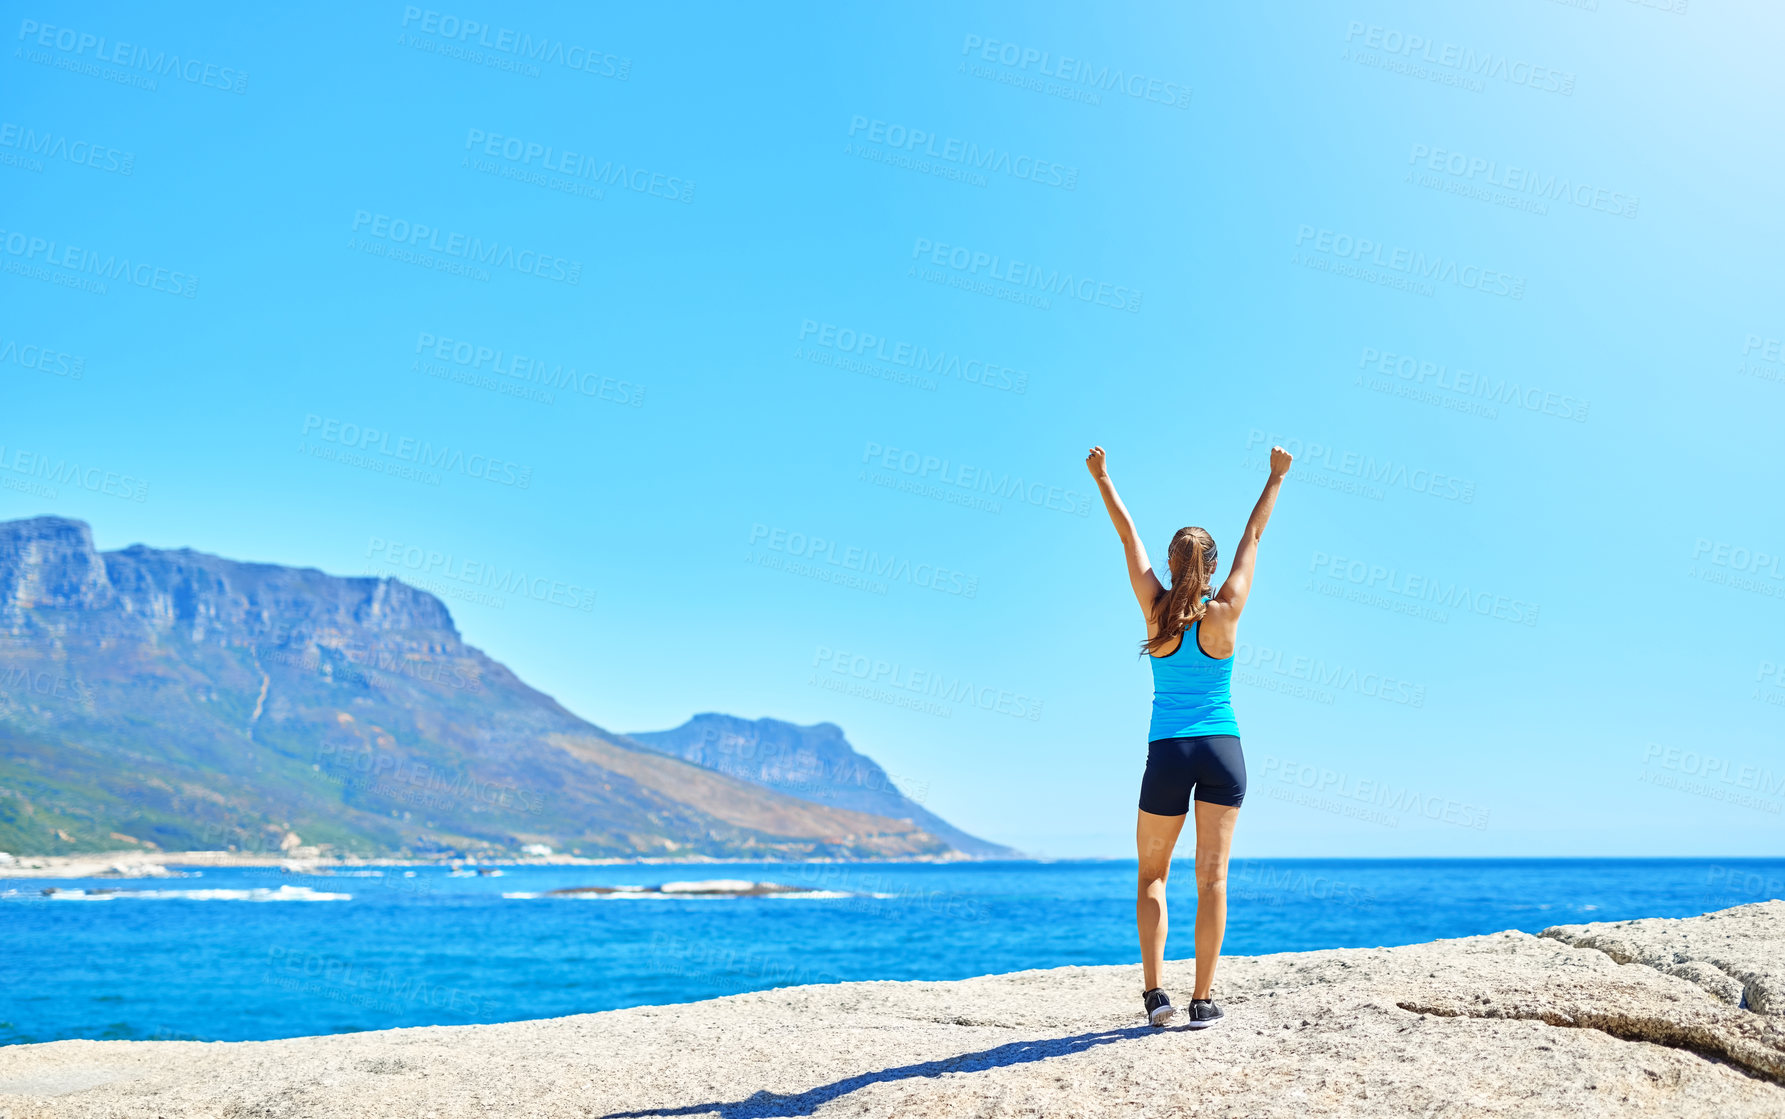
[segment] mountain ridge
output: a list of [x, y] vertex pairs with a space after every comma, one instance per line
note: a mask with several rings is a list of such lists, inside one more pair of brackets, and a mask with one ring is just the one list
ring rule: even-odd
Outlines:
[[813, 801], [671, 757], [584, 720], [463, 639], [446, 606], [435, 596], [393, 578], [330, 575], [316, 568], [235, 561], [187, 548], [97, 550], [85, 522], [51, 516], [0, 522], [0, 849], [35, 855], [117, 848], [119, 840], [169, 850], [279, 848], [294, 834], [321, 850], [345, 854], [505, 853], [533, 843], [600, 857], [827, 858], [937, 858], [962, 854], [912, 821]]
[[1014, 849], [979, 838], [951, 825], [921, 805], [928, 786], [904, 779], [918, 794], [914, 797], [873, 759], [854, 750], [838, 725], [828, 722], [802, 726], [768, 717], [752, 720], [710, 711], [696, 715], [676, 729], [652, 732], [629, 732], [628, 739], [682, 759], [779, 792], [896, 819], [907, 819], [960, 851], [981, 858], [1008, 858], [1020, 856]]

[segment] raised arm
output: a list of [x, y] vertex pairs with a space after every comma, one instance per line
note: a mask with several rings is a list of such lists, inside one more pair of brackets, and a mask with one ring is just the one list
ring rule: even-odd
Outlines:
[[1273, 447], [1270, 454], [1270, 473], [1262, 493], [1251, 514], [1242, 537], [1235, 550], [1228, 577], [1215, 597], [1216, 601], [1230, 608], [1235, 620], [1243, 608], [1251, 586], [1259, 541], [1272, 513], [1281, 483], [1290, 468], [1293, 457], [1281, 447]]
[[1107, 470], [1105, 452], [1101, 446], [1093, 446], [1087, 454], [1086, 465], [1097, 484], [1107, 512], [1122, 542], [1131, 587], [1144, 616], [1151, 622], [1154, 604], [1164, 592], [1164, 587], [1156, 576], [1132, 519], [1116, 492]]

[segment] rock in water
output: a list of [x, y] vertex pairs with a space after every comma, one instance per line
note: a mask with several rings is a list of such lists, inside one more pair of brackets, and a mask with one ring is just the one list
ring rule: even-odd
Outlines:
[[[74, 1041], [0, 1048], [0, 1113], [23, 1119], [224, 1115], [351, 1117], [530, 1115], [649, 1116], [1126, 1117], [1133, 1116], [1316, 1117], [1785, 1116], [1785, 1018], [1774, 985], [1785, 950], [1785, 902], [1771, 901], [1696, 918], [1563, 926], [1539, 936], [1509, 932], [1395, 948], [1345, 949], [1226, 959], [1216, 991], [1228, 1017], [1218, 1030], [1143, 1027], [1137, 966], [1071, 967], [946, 982], [871, 982], [778, 989], [676, 1006], [643, 1007], [560, 1019], [469, 1027], [412, 1029], [236, 1044]], [[1748, 1009], [1729, 1003], [1724, 986], [1677, 970], [1697, 963], [1751, 990]], [[1168, 986], [1184, 995], [1192, 965], [1168, 964]]]

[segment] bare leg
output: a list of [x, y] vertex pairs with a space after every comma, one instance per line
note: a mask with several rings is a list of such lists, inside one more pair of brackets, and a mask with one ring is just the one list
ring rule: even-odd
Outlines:
[[1186, 819], [1185, 815], [1165, 816], [1140, 811], [1138, 815], [1136, 838], [1139, 863], [1136, 915], [1142, 957], [1144, 991], [1161, 986], [1160, 974], [1168, 928], [1166, 889], [1173, 849]]
[[[1226, 919], [1226, 882], [1230, 848], [1240, 808], [1195, 801], [1194, 806], [1196, 830], [1195, 873], [1198, 897], [1195, 924], [1196, 977], [1192, 999], [1208, 999], [1224, 935]], [[1163, 879], [1160, 884], [1161, 914], [1159, 944], [1163, 947]]]

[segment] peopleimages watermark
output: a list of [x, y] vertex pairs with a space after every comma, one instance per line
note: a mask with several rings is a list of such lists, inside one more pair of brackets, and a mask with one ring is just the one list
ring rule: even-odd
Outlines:
[[0, 163], [40, 173], [44, 170], [43, 160], [56, 160], [105, 172], [129, 176], [133, 174], [135, 155], [103, 144], [46, 131], [41, 133], [32, 127], [8, 121], [0, 123], [0, 150]]
[[1680, 747], [1650, 743], [1645, 747], [1639, 781], [1777, 816], [1785, 807], [1785, 770], [1775, 771], [1762, 765], [1740, 762]]
[[597, 592], [577, 583], [538, 575], [512, 565], [498, 564], [372, 535], [367, 543], [366, 558], [428, 578], [448, 580], [459, 585], [483, 589], [495, 594], [512, 595], [585, 613], [593, 612]]
[[256, 649], [255, 655], [263, 665], [268, 663], [317, 673], [334, 682], [368, 687], [383, 686], [386, 682], [382, 677], [400, 676], [465, 691], [481, 691], [481, 674], [464, 668], [457, 659], [424, 654], [402, 647], [391, 647], [348, 639], [331, 639], [327, 645], [314, 644], [300, 647], [288, 645], [267, 645]]
[[0, 364], [11, 364], [61, 378], [76, 380], [82, 379], [86, 362], [84, 357], [46, 345], [9, 338], [0, 338]]
[[448, 987], [414, 977], [405, 978], [390, 968], [371, 970], [352, 960], [276, 945], [269, 948], [268, 985], [281, 989], [318, 996], [367, 1010], [394, 1013], [419, 1004], [434, 1011], [447, 1010], [479, 1018], [494, 1012], [498, 1005], [488, 997], [460, 988]]
[[[1385, 487], [1464, 504], [1473, 504], [1476, 482], [1421, 468], [1412, 468], [1391, 459], [1378, 460], [1372, 455], [1335, 448], [1321, 443], [1278, 434], [1268, 434], [1259, 429], [1250, 429], [1246, 446], [1248, 467], [1255, 467], [1252, 455], [1254, 448], [1284, 446], [1306, 470], [1317, 468], [1326, 474], [1303, 474], [1304, 479], [1311, 484], [1380, 499], [1385, 491], [1375, 487]], [[1259, 460], [1268, 469], [1268, 460]]]
[[1510, 623], [1535, 626], [1541, 605], [1489, 591], [1475, 591], [1465, 582], [1403, 572], [1397, 568], [1315, 550], [1312, 557], [1308, 590], [1442, 623], [1449, 621], [1445, 610], [1456, 610]]
[[907, 275], [1008, 301], [1024, 303], [1046, 310], [1052, 307], [1051, 297], [1064, 296], [1092, 305], [1138, 314], [1144, 294], [1136, 288], [1023, 261], [924, 237], [916, 237], [911, 257], [914, 262]]
[[932, 669], [911, 669], [898, 662], [844, 651], [820, 644], [814, 656], [812, 685], [877, 699], [864, 692], [852, 691], [847, 685], [854, 684], [873, 692], [884, 692], [888, 698], [879, 700], [945, 717], [952, 712], [949, 704], [960, 704], [1022, 720], [1039, 721], [1044, 701], [1017, 691], [980, 684], [972, 679]]
[[1758, 379], [1785, 384], [1785, 341], [1750, 333], [1745, 339], [1742, 349], [1742, 361], [1737, 368], [1738, 373]]
[[1767, 872], [1736, 864], [1722, 864], [1708, 868], [1706, 885], [1722, 889], [1727, 893], [1706, 895], [1710, 897], [1720, 897], [1734, 904], [1741, 904], [1747, 901], [1785, 899], [1785, 875], [1775, 871]]
[[[1262, 776], [1265, 782], [1276, 781], [1269, 794], [1275, 799], [1293, 800], [1304, 805], [1396, 828], [1402, 814], [1474, 830], [1486, 830], [1490, 810], [1448, 797], [1420, 792], [1407, 785], [1398, 787], [1385, 780], [1357, 778], [1345, 772], [1266, 755]], [[1298, 792], [1309, 799], [1296, 800]]]
[[1785, 573], [1780, 570], [1781, 554], [1697, 537], [1688, 574], [1708, 582], [1773, 598], [1785, 598]]
[[1370, 889], [1357, 883], [1332, 877], [1322, 871], [1292, 866], [1278, 866], [1259, 859], [1238, 859], [1231, 862], [1228, 878], [1228, 896], [1230, 900], [1242, 900], [1282, 906], [1287, 895], [1298, 894], [1314, 900], [1362, 908], [1373, 905], [1377, 899]]
[[1022, 476], [869, 440], [865, 444], [859, 480], [989, 512], [1001, 513], [1003, 501], [1015, 501], [1073, 516], [1088, 517], [1091, 497], [1074, 489], [1027, 481]]
[[78, 706], [91, 709], [95, 693], [81, 678], [68, 676], [43, 669], [34, 669], [25, 665], [0, 666], [0, 690], [21, 696], [71, 701]]
[[122, 282], [150, 290], [192, 299], [196, 294], [200, 279], [195, 275], [134, 260], [127, 255], [107, 254], [16, 230], [0, 230], [0, 249], [7, 255], [0, 259], [0, 267], [5, 271], [61, 286], [71, 287], [94, 294], [106, 294], [109, 290], [106, 281]]
[[1235, 647], [1233, 678], [1236, 682], [1324, 704], [1334, 703], [1334, 692], [1347, 692], [1381, 702], [1414, 708], [1423, 708], [1427, 685], [1409, 681], [1388, 673], [1365, 670], [1317, 657], [1264, 646], [1254, 646], [1242, 640]]
[[[28, 18], [21, 20], [17, 40], [25, 45], [14, 54], [31, 62], [153, 91], [157, 90], [159, 79], [175, 79], [193, 85], [239, 94], [246, 93], [248, 76], [245, 71], [84, 31], [42, 23]], [[51, 55], [32, 47], [55, 51]]]
[[871, 872], [860, 864], [808, 862], [800, 864], [798, 878], [801, 885], [817, 891], [847, 893], [847, 897], [835, 899], [826, 912], [845, 912], [880, 918], [894, 918], [916, 913], [970, 922], [986, 922], [991, 916], [983, 905], [969, 896], [922, 887], [901, 876], [897, 877], [885, 871]]
[[703, 744], [715, 746], [722, 759], [711, 767], [729, 775], [770, 782], [774, 788], [810, 799], [833, 799], [848, 786], [897, 795], [920, 805], [926, 800], [930, 782], [887, 771], [855, 754], [853, 761], [843, 761], [832, 755], [822, 756], [809, 747], [789, 742], [764, 743], [758, 738], [724, 733], [710, 726], [703, 731]]
[[[805, 561], [816, 570], [811, 574], [826, 582], [864, 581], [884, 588], [887, 582], [904, 584], [945, 595], [971, 599], [976, 596], [980, 578], [937, 563], [921, 560], [914, 562], [909, 557], [845, 543], [815, 535], [754, 522], [748, 535], [751, 548], [761, 547], [795, 561]], [[753, 557], [750, 562], [803, 574], [796, 566], [768, 564]]]
[[982, 187], [988, 185], [988, 175], [997, 175], [1067, 191], [1075, 191], [1079, 172], [1077, 167], [973, 141], [942, 135], [932, 131], [853, 113], [847, 135], [854, 143], [846, 143], [843, 153]]
[[472, 127], [467, 132], [465, 165], [481, 172], [566, 193], [601, 200], [607, 188], [614, 187], [682, 203], [693, 202], [696, 184], [690, 179], [620, 163], [578, 151]]
[[1756, 686], [1752, 696], [1754, 700], [1775, 706], [1785, 707], [1785, 672], [1777, 661], [1761, 661], [1756, 676]]
[[569, 390], [583, 396], [624, 406], [639, 407], [644, 403], [646, 387], [630, 381], [589, 372], [579, 373], [576, 368], [499, 347], [426, 331], [418, 331], [412, 370], [434, 377], [549, 404], [554, 402], [553, 390]]
[[532, 77], [540, 77], [543, 64], [555, 65], [574, 72], [622, 81], [630, 77], [631, 59], [546, 35], [536, 35], [428, 9], [405, 5], [401, 24], [405, 32], [399, 35], [398, 45]]
[[809, 985], [842, 981], [837, 974], [768, 955], [755, 948], [737, 949], [707, 935], [690, 941], [660, 930], [653, 934], [642, 970], [652, 975], [690, 978], [729, 975], [740, 975], [748, 982], [772, 987]]
[[[404, 583], [419, 590], [425, 591], [441, 599], [483, 606], [493, 609], [505, 609], [507, 602], [505, 598], [476, 586], [463, 584], [412, 573], [401, 577]], [[391, 578], [388, 568], [377, 568], [368, 564], [362, 575], [372, 578]]]
[[580, 285], [582, 262], [532, 248], [517, 248], [516, 244], [471, 235], [370, 211], [356, 210], [352, 221], [349, 248], [435, 270], [488, 281], [488, 269], [503, 270], [570, 285]]
[[951, 380], [985, 389], [1017, 395], [1026, 394], [1030, 373], [987, 359], [895, 339], [879, 334], [811, 319], [802, 319], [794, 357], [815, 363], [933, 390], [938, 381]]
[[347, 746], [326, 742], [317, 748], [312, 759], [312, 768], [334, 782], [349, 780], [384, 797], [402, 800], [431, 799], [420, 807], [444, 807], [453, 802], [466, 802], [490, 808], [538, 816], [546, 810], [544, 798], [515, 784], [482, 781], [463, 771], [449, 772], [422, 762], [356, 744]]
[[1484, 294], [1522, 301], [1525, 290], [1525, 278], [1436, 255], [1429, 256], [1422, 251], [1386, 245], [1371, 239], [1303, 224], [1298, 227], [1292, 263], [1427, 296], [1434, 295], [1437, 282]]
[[1189, 108], [1191, 93], [1187, 84], [1063, 55], [1056, 57], [1053, 52], [969, 33], [963, 39], [959, 72], [1055, 97], [1098, 106], [1106, 93], [1181, 110]]
[[[1568, 176], [1543, 173], [1513, 164], [1501, 165], [1500, 161], [1414, 142], [1408, 161], [1413, 168], [1407, 179], [1419, 185], [1546, 215], [1548, 202], [1559, 202], [1629, 220], [1635, 218], [1641, 199], [1587, 183], [1575, 183]], [[1424, 172], [1445, 176], [1442, 180]]]
[[1362, 348], [1358, 368], [1363, 371], [1354, 383], [1361, 387], [1452, 410], [1496, 420], [1499, 406], [1576, 422], [1587, 420], [1591, 401], [1534, 386], [1527, 386], [1510, 378], [1481, 374], [1407, 354], [1367, 346]]
[[[532, 468], [495, 456], [422, 439], [330, 417], [306, 414], [301, 433], [332, 446], [328, 448], [300, 442], [299, 451], [397, 476], [422, 480], [428, 475], [434, 479], [426, 484], [438, 485], [440, 474], [457, 474], [503, 486], [525, 489], [530, 487]], [[317, 454], [312, 445], [325, 452], [339, 447], [339, 452]]]
[[1349, 21], [1344, 41], [1349, 45], [1342, 59], [1416, 78], [1478, 91], [1485, 89], [1485, 80], [1493, 80], [1538, 91], [1571, 96], [1575, 85], [1574, 73], [1452, 43], [1433, 41], [1423, 36], [1354, 20]]
[[58, 457], [14, 445], [0, 444], [0, 487], [43, 498], [59, 499], [61, 486], [70, 486], [92, 493], [140, 503], [146, 501], [149, 483], [132, 475], [62, 457]]

